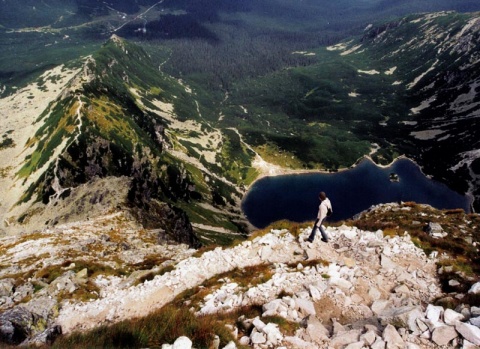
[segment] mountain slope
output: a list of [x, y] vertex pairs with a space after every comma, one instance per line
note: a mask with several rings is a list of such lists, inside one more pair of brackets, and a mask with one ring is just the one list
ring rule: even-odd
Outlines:
[[[114, 36], [99, 51], [85, 59], [80, 67], [61, 78], [50, 73], [39, 79], [36, 85], [45, 90], [57, 88], [46, 83], [60, 79], [63, 84], [56, 96], [28, 128], [30, 136], [23, 144], [15, 144], [16, 160], [22, 162], [19, 168], [13, 164], [5, 169], [7, 173], [2, 188], [6, 194], [13, 184], [19, 188], [3, 206], [6, 217], [6, 230], [20, 230], [25, 226], [36, 227], [68, 221], [75, 217], [86, 216], [100, 210], [115, 209], [116, 205], [130, 209], [146, 227], [159, 226], [180, 241], [196, 247], [198, 240], [192, 233], [191, 222], [202, 227], [206, 234], [215, 235], [218, 231], [236, 233], [245, 231], [245, 224], [237, 204], [240, 197], [240, 177], [223, 178], [223, 169], [217, 165], [217, 152], [240, 163], [249, 163], [252, 155], [240, 144], [234, 150], [230, 143], [238, 135], [217, 130], [202, 121], [198, 104], [191, 90], [180, 82], [162, 73], [142, 49]], [[112, 188], [101, 195], [82, 185], [113, 177], [124, 177], [125, 191]], [[69, 196], [83, 201], [76, 207], [63, 205]], [[4, 152], [8, 152], [14, 145], [6, 144]], [[20, 133], [25, 137], [26, 130], [10, 130]], [[5, 130], [4, 138], [8, 139], [9, 130]], [[36, 103], [32, 114], [38, 111]]]
[[[3, 167], [3, 188], [13, 188], [3, 204], [5, 229], [19, 231], [23, 225], [56, 224], [87, 212], [100, 202], [96, 195], [88, 200], [96, 204], [55, 212], [58, 199], [67, 196], [81, 184], [109, 176], [130, 178], [126, 191], [116, 192], [110, 201], [134, 207], [139, 220], [148, 226], [163, 216], [173, 215], [188, 229], [187, 216], [197, 232], [206, 233], [204, 241], [217, 240], [225, 232], [246, 232], [245, 220], [240, 214], [239, 204], [245, 188], [258, 174], [265, 160], [290, 169], [336, 169], [349, 166], [368, 153], [376, 162], [385, 163], [402, 154], [415, 158], [427, 174], [447, 183], [458, 191], [478, 195], [476, 148], [478, 140], [476, 129], [478, 64], [478, 14], [443, 13], [415, 15], [375, 26], [368, 26], [363, 35], [339, 45], [291, 54], [312, 57], [317, 63], [282, 70], [265, 76], [236, 82], [221, 101], [196, 83], [191, 88], [185, 80], [175, 79], [162, 71], [174, 55], [165, 46], [149, 47], [152, 57], [142, 49], [116, 36], [82, 63], [49, 71], [30, 87], [5, 100], [5, 114], [11, 114], [19, 97], [30, 100], [28, 113], [35, 122], [15, 143], [9, 134], [14, 130], [2, 125], [2, 152], [13, 161]], [[34, 92], [49, 97], [50, 106], [39, 104]], [[155, 200], [168, 204], [158, 206]]]
[[475, 197], [474, 208], [478, 209], [479, 198], [477, 152], [479, 138], [477, 123], [479, 110], [478, 85], [480, 78], [479, 13], [461, 14], [452, 11], [429, 14], [417, 14], [393, 21], [367, 26], [362, 35], [329, 47], [292, 53], [316, 58], [316, 64], [287, 69], [258, 78], [236, 83], [225, 106], [223, 123], [236, 127], [244, 134], [246, 140], [263, 156], [280, 151], [287, 155], [276, 159], [277, 163], [298, 168], [326, 168], [334, 170], [352, 165], [360, 156], [369, 155], [378, 163], [388, 163], [403, 153], [418, 162], [426, 174], [430, 175], [462, 193], [467, 193]]
[[391, 74], [405, 89], [408, 105], [412, 107], [403, 120], [391, 120], [399, 125], [406, 138], [396, 141], [399, 147], [423, 166], [426, 172], [443, 181], [462, 192], [467, 192], [475, 197], [475, 207], [478, 211], [479, 187], [478, 156], [476, 151], [479, 147], [478, 118], [480, 114], [480, 101], [478, 97], [478, 87], [480, 83], [480, 14], [476, 13], [468, 15], [448, 12], [407, 17], [403, 20], [372, 29], [366, 32], [358, 51], [365, 50], [365, 54], [373, 58], [375, 63], [370, 66], [374, 69], [380, 67], [396, 67]]

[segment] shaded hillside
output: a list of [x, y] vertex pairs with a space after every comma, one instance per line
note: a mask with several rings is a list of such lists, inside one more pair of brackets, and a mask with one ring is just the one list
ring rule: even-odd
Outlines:
[[388, 163], [402, 153], [418, 161], [427, 174], [447, 184], [458, 191], [476, 196], [475, 206], [478, 210], [478, 188], [477, 151], [479, 138], [477, 124], [479, 108], [477, 86], [480, 78], [479, 51], [479, 14], [442, 13], [414, 15], [391, 22], [367, 26], [362, 35], [339, 44], [323, 48], [292, 53], [316, 58], [317, 63], [303, 67], [288, 69], [235, 85], [226, 104], [224, 123], [239, 128], [249, 142], [265, 157], [282, 151], [286, 156], [277, 156], [276, 163], [292, 167], [336, 169], [354, 164], [353, 158], [370, 153], [375, 162]]
[[[403, 139], [398, 138], [394, 141], [402, 151], [419, 162], [427, 173], [444, 182], [461, 192], [467, 192], [475, 197], [475, 209], [479, 210], [478, 162], [476, 150], [479, 146], [480, 136], [478, 132], [478, 116], [480, 112], [478, 93], [478, 87], [480, 80], [480, 40], [480, 14], [464, 15], [453, 13], [439, 13], [430, 15], [408, 17], [401, 21], [368, 30], [362, 41], [363, 45], [359, 50], [365, 49], [368, 56], [378, 63], [370, 66], [389, 67], [397, 67], [392, 75], [405, 89], [407, 104], [411, 108], [408, 115], [397, 121], [402, 131]], [[387, 129], [391, 121], [386, 121]]]

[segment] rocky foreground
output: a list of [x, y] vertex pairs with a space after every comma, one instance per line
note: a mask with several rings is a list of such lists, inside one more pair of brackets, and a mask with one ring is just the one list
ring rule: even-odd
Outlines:
[[[312, 243], [303, 242], [312, 228], [301, 229], [297, 232], [275, 229], [231, 248], [217, 248], [199, 255], [184, 245], [174, 245], [161, 238], [161, 231], [145, 231], [122, 214], [114, 214], [94, 220], [61, 226], [32, 235], [0, 240], [1, 257], [0, 286], [0, 340], [12, 344], [40, 344], [53, 341], [56, 336], [136, 317], [140, 317], [167, 304], [184, 291], [202, 285], [205, 281], [222, 274], [221, 286], [213, 289], [198, 303], [186, 299], [184, 304], [198, 315], [232, 311], [246, 305], [262, 305], [262, 317], [240, 319], [243, 330], [230, 326], [239, 341], [230, 343], [224, 348], [235, 348], [240, 345], [258, 348], [410, 348], [475, 348], [480, 345], [480, 306], [461, 305], [453, 309], [433, 304], [448, 304], [449, 297], [464, 298], [464, 294], [443, 294], [439, 284], [437, 262], [443, 257], [434, 252], [428, 256], [413, 244], [408, 231], [402, 236], [387, 236], [381, 231], [363, 231], [353, 226], [327, 227], [330, 242], [326, 244], [318, 239]], [[226, 275], [231, 271], [264, 264], [271, 266], [271, 277], [266, 281], [245, 287]], [[261, 318], [276, 315], [301, 325], [294, 334], [283, 333], [281, 327], [273, 323], [265, 323]], [[174, 344], [165, 344], [164, 348], [192, 348], [189, 338], [180, 337]], [[392, 204], [382, 208], [396, 211], [412, 209]], [[480, 294], [480, 284], [475, 282], [468, 293]]]

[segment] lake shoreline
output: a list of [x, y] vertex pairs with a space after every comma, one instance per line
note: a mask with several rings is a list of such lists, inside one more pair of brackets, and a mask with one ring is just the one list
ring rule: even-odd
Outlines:
[[262, 159], [260, 167], [255, 167], [260, 173], [249, 185], [245, 186], [245, 194], [242, 199], [242, 201], [256, 182], [266, 177], [274, 177], [288, 175], [320, 174], [336, 174], [353, 169], [363, 161], [368, 160], [378, 167], [384, 169], [392, 166], [397, 161], [401, 159], [405, 159], [409, 160], [417, 165], [426, 177], [431, 178], [431, 176], [424, 173], [422, 167], [414, 160], [404, 155], [401, 155], [392, 160], [389, 164], [384, 165], [378, 164], [372, 159], [370, 155], [364, 155], [349, 167], [344, 167], [335, 171], [318, 169], [292, 169], [284, 168], [280, 166], [268, 163]]
[[[259, 177], [248, 190], [242, 200], [242, 211], [252, 226], [261, 227], [265, 221], [272, 222], [283, 219], [287, 219], [299, 222], [312, 219], [316, 213], [311, 210], [318, 207], [317, 191], [324, 190], [337, 206], [335, 221], [344, 220], [350, 218], [373, 205], [385, 203], [410, 201], [427, 204], [438, 209], [446, 209], [461, 208], [467, 213], [471, 212], [471, 197], [465, 194], [458, 193], [449, 188], [446, 184], [424, 174], [421, 167], [413, 160], [405, 156], [399, 156], [388, 165], [378, 165], [368, 156], [364, 156], [352, 166], [336, 172], [312, 170], [288, 171], [279, 171]], [[399, 176], [400, 181], [391, 181], [392, 172]]]

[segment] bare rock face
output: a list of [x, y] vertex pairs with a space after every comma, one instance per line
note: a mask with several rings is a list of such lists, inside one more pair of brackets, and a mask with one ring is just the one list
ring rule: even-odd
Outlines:
[[434, 238], [442, 238], [448, 235], [443, 229], [441, 225], [439, 223], [431, 222], [425, 227], [425, 230], [428, 234]]
[[35, 314], [22, 307], [17, 307], [0, 314], [0, 342], [16, 345], [21, 343], [34, 333], [37, 328], [44, 326], [42, 319]]
[[458, 334], [454, 327], [450, 326], [441, 326], [439, 327], [434, 329], [432, 333], [432, 341], [438, 345], [447, 345], [453, 340], [458, 337]]
[[466, 339], [472, 343], [476, 345], [480, 345], [480, 328], [477, 327], [473, 325], [467, 323], [457, 322], [455, 326], [455, 329]]
[[8, 279], [4, 279], [0, 280], [0, 298], [3, 297], [8, 296], [12, 293], [14, 286], [14, 284], [15, 280], [11, 278], [6, 278]]
[[51, 345], [55, 340], [58, 336], [62, 334], [62, 331], [61, 326], [55, 325], [51, 327], [36, 335], [32, 338], [27, 340], [23, 343], [22, 344], [30, 345], [39, 346], [46, 344]]
[[194, 233], [188, 218], [185, 212], [168, 204], [153, 199], [142, 208], [133, 208], [132, 211], [142, 225], [148, 229], [153, 229], [157, 227], [162, 227], [166, 234], [173, 240], [179, 243], [183, 243], [196, 249], [202, 245]]
[[[200, 242], [194, 233], [188, 218], [185, 212], [171, 205], [154, 198], [144, 187], [149, 187], [148, 183], [136, 188], [133, 179], [128, 177], [116, 177], [110, 176], [105, 178], [94, 178], [89, 182], [70, 189], [67, 197], [54, 199], [49, 205], [36, 204], [26, 213], [23, 227], [27, 227], [31, 230], [37, 229], [43, 225], [48, 227], [75, 221], [87, 220], [113, 210], [129, 210], [146, 229], [154, 229], [161, 228], [169, 239], [196, 248], [200, 246]], [[0, 298], [3, 290], [9, 287], [7, 281], [0, 281]], [[132, 196], [132, 190], [138, 194]]]
[[33, 231], [74, 221], [83, 221], [100, 215], [107, 211], [121, 207], [125, 207], [127, 203], [127, 197], [130, 186], [131, 179], [127, 177], [113, 177], [109, 176], [104, 178], [95, 178], [87, 183], [78, 185], [67, 190], [62, 197], [52, 198], [52, 201], [46, 205], [38, 203], [25, 212], [23, 221], [20, 227], [26, 231]]

